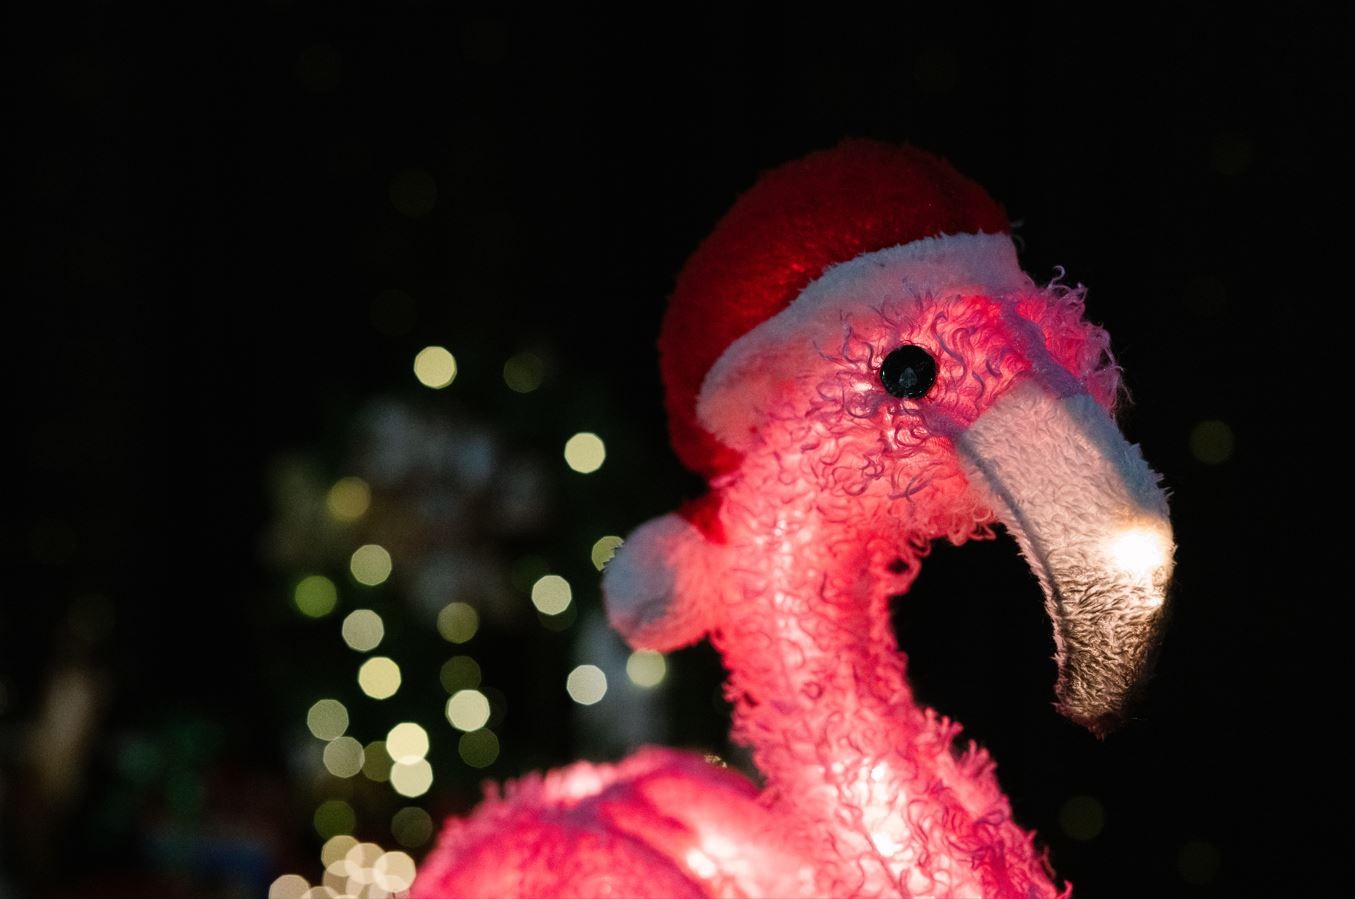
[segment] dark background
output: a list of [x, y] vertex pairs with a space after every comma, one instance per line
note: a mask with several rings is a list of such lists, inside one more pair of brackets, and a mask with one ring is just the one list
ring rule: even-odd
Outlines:
[[[1348, 20], [1117, 6], [1096, 23], [1023, 11], [823, 8], [820, 13], [689, 8], [661, 17], [580, 7], [527, 15], [401, 1], [370, 12], [355, 4], [278, 3], [169, 19], [104, 3], [10, 9], [6, 57], [14, 228], [5, 248], [11, 444], [20, 456], [6, 486], [14, 557], [0, 612], [0, 895], [259, 895], [278, 873], [320, 874], [312, 812], [326, 789], [294, 761], [306, 707], [334, 682], [352, 692], [352, 655], [336, 639], [337, 622], [302, 622], [288, 603], [297, 574], [269, 556], [270, 471], [297, 452], [330, 478], [345, 474], [356, 410], [381, 395], [480, 422], [544, 463], [541, 528], [506, 540], [504, 554], [545, 558], [574, 581], [581, 615], [598, 605], [590, 542], [664, 512], [699, 488], [667, 450], [654, 345], [663, 301], [685, 256], [759, 170], [853, 135], [912, 142], [946, 156], [1007, 206], [1030, 274], [1089, 284], [1088, 316], [1108, 327], [1131, 394], [1120, 421], [1170, 486], [1179, 546], [1175, 612], [1154, 684], [1130, 725], [1101, 743], [1052, 713], [1050, 643], [1036, 587], [1009, 541], [938, 550], [896, 617], [919, 692], [991, 749], [1016, 810], [1082, 895], [1292, 895], [1320, 892], [1330, 861], [1312, 822], [1342, 761], [1312, 749], [1301, 703], [1313, 674], [1306, 633], [1316, 626], [1292, 571], [1304, 541], [1287, 535], [1281, 501], [1302, 492], [1303, 474], [1274, 437], [1296, 397], [1322, 389], [1300, 350], [1319, 335], [1285, 324], [1312, 285], [1298, 275], [1321, 163], [1347, 105]], [[476, 653], [508, 701], [500, 759], [482, 773], [447, 761], [424, 804], [436, 817], [472, 803], [479, 781], [613, 751], [559, 698], [574, 643], [534, 624], [487, 626]], [[728, 752], [714, 656], [700, 647], [674, 656], [662, 721], [670, 742]], [[418, 348], [441, 343], [455, 352], [462, 372], [448, 390], [430, 393], [409, 374]], [[578, 429], [604, 434], [610, 458], [599, 474], [581, 478], [559, 463], [559, 446]], [[94, 691], [74, 750], [51, 722], [70, 672]], [[504, 359], [527, 349], [546, 361], [543, 387], [519, 396], [498, 376]], [[35, 775], [46, 739], [66, 747], [56, 782]], [[431, 644], [395, 634], [390, 652], [432, 655]], [[377, 299], [394, 288], [414, 302], [393, 312]], [[159, 760], [137, 775], [129, 745]], [[414, 617], [390, 592], [388, 622]]]

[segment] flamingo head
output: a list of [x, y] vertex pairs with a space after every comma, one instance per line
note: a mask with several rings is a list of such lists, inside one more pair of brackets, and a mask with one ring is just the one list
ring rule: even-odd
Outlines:
[[[786, 507], [811, 496], [816, 519], [835, 531], [814, 540], [891, 548], [905, 558], [920, 542], [943, 537], [959, 542], [1000, 522], [1015, 539], [1044, 591], [1056, 645], [1058, 709], [1099, 734], [1117, 723], [1147, 671], [1161, 625], [1172, 568], [1173, 541], [1164, 492], [1137, 448], [1123, 438], [1111, 418], [1120, 383], [1105, 331], [1085, 321], [1082, 290], [1036, 284], [1020, 270], [1006, 226], [984, 230], [986, 207], [971, 198], [982, 214], [974, 233], [937, 233], [863, 252], [819, 270], [770, 315], [738, 334], [704, 370], [687, 423], [675, 422], [675, 445], [710, 476], [718, 515], [668, 516], [640, 529], [638, 546], [623, 551], [604, 584], [613, 621], [634, 643], [678, 646], [709, 628], [719, 612], [684, 600], [681, 573], [699, 566], [696, 545], [740, 540], [739, 529], [765, 527], [768, 519], [746, 511], [760, 504]], [[661, 591], [639, 586], [645, 566], [678, 572]], [[680, 370], [680, 341], [663, 343], [667, 371]], [[684, 309], [670, 310], [667, 336], [688, 330]], [[973, 186], [947, 167], [945, 195]], [[919, 158], [932, 166], [934, 156], [903, 160], [916, 173]]]

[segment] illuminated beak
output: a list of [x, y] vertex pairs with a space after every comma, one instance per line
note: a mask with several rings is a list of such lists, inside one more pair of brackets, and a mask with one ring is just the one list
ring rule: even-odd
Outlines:
[[1060, 713], [1102, 735], [1116, 725], [1148, 669], [1162, 623], [1174, 548], [1165, 495], [1140, 452], [1123, 438], [1107, 412], [1086, 393], [1058, 397], [1032, 380], [1016, 386], [959, 435], [956, 442], [972, 485], [986, 493], [992, 509], [1016, 540], [1042, 587], [1053, 626], [1059, 671], [1056, 691]]

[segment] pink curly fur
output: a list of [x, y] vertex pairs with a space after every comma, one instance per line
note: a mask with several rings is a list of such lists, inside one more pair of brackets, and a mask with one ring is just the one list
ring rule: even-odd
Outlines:
[[[910, 296], [844, 317], [837, 339], [818, 346], [819, 366], [786, 375], [782, 389], [760, 409], [759, 451], [711, 486], [721, 492], [724, 545], [708, 544], [672, 517], [662, 540], [648, 549], [673, 569], [671, 589], [685, 616], [702, 622], [729, 669], [726, 691], [734, 706], [734, 739], [751, 747], [764, 788], [689, 754], [648, 748], [613, 766], [583, 763], [494, 790], [471, 818], [449, 820], [412, 893], [415, 897], [515, 895], [1064, 897], [1032, 835], [1016, 825], [986, 753], [971, 742], [959, 747], [960, 726], [914, 702], [887, 612], [891, 598], [908, 590], [932, 539], [990, 538], [996, 515], [987, 493], [973, 489], [954, 441], [1015, 385], [1032, 381], [1054, 396], [1083, 392], [1109, 411], [1120, 388], [1105, 332], [1083, 321], [1082, 290], [1053, 285], [1012, 296]], [[895, 399], [879, 388], [880, 361], [894, 347], [909, 343], [931, 348], [939, 366], [936, 386], [924, 401]]]

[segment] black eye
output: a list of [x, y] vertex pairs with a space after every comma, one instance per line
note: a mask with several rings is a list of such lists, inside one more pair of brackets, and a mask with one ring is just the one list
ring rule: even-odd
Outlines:
[[937, 372], [936, 361], [925, 349], [915, 345], [904, 345], [893, 350], [886, 357], [880, 369], [881, 384], [894, 397], [916, 399], [925, 396], [934, 384]]

